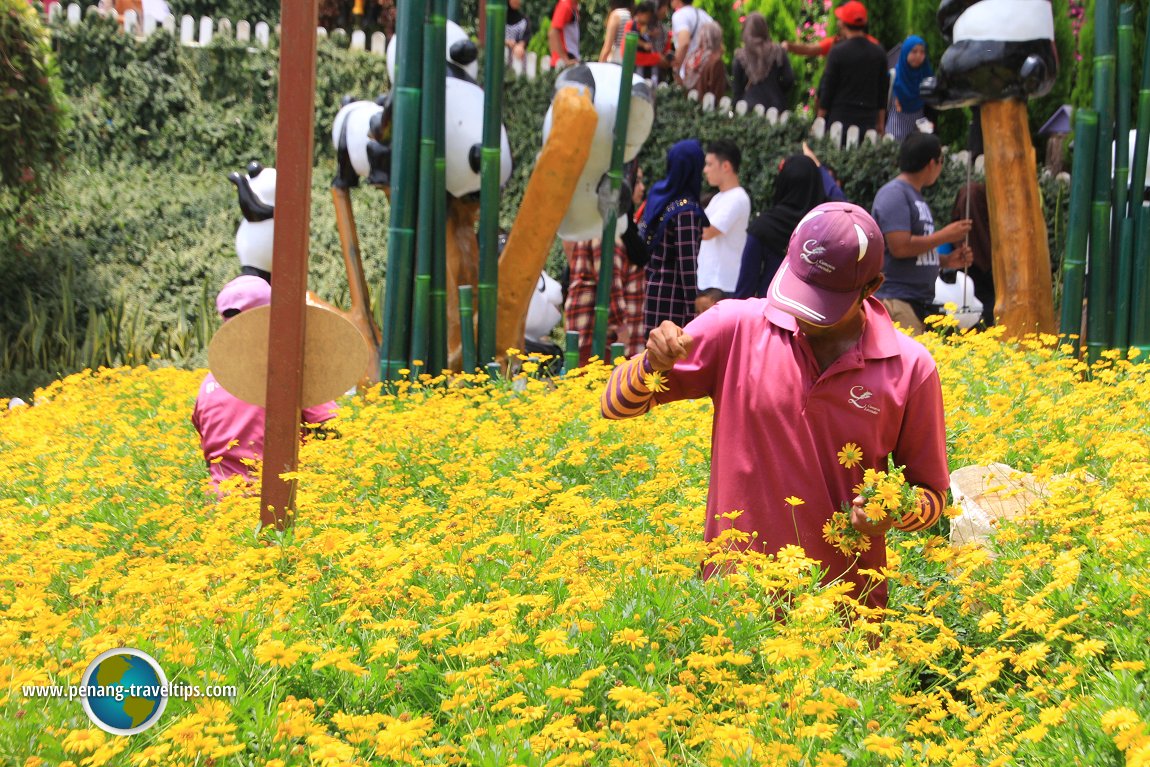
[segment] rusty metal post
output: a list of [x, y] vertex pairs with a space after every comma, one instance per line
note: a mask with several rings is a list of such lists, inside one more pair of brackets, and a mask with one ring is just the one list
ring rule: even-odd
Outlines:
[[268, 348], [266, 414], [260, 517], [262, 525], [284, 529], [294, 508], [295, 480], [282, 480], [281, 475], [297, 468], [303, 375], [306, 283], [308, 268], [317, 36], [317, 0], [286, 0], [282, 2], [277, 141], [277, 213], [274, 224], [275, 249]]

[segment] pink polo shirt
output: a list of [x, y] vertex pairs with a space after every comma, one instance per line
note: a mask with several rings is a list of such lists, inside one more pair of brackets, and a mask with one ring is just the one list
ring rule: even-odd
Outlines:
[[[192, 422], [201, 438], [201, 445], [214, 486], [218, 486], [224, 479], [234, 475], [251, 476], [251, 467], [244, 460], [257, 461], [262, 457], [265, 431], [265, 408], [238, 399], [228, 392], [216, 381], [213, 374], [208, 373], [201, 385], [192, 416]], [[333, 401], [321, 405], [304, 409], [301, 414], [301, 423], [317, 424], [334, 418], [336, 406]]]
[[[694, 341], [691, 354], [666, 374], [668, 391], [653, 395], [656, 403], [710, 396], [714, 403], [711, 470], [705, 536], [708, 542], [730, 527], [757, 534], [753, 547], [770, 553], [793, 543], [824, 564], [826, 583], [842, 577], [857, 584], [853, 595], [874, 606], [886, 605], [886, 584], [875, 586], [856, 573], [859, 568], [882, 568], [887, 561], [883, 537], [873, 538], [870, 550], [859, 557], [844, 555], [821, 537], [824, 523], [855, 496], [865, 468], [886, 469], [886, 456], [892, 454], [897, 465], [905, 465], [907, 480], [929, 491], [919, 518], [903, 525], [906, 530], [926, 526], [938, 518], [949, 479], [945, 450], [945, 425], [940, 383], [934, 361], [921, 344], [895, 330], [883, 306], [872, 297], [864, 306], [866, 324], [859, 342], [820, 375], [814, 353], [792, 317], [769, 306], [765, 299], [724, 300], [686, 325], [685, 331]], [[617, 368], [602, 401], [606, 417], [627, 417], [647, 410], [640, 399], [652, 399], [633, 368]], [[848, 470], [838, 463], [837, 454], [850, 441], [862, 447], [864, 463]], [[734, 521], [716, 516], [736, 510], [745, 512]], [[784, 499], [794, 496], [805, 502], [793, 508]]]

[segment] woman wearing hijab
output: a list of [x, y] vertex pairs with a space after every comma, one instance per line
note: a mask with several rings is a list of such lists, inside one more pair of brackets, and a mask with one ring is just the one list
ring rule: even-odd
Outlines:
[[925, 105], [919, 94], [919, 86], [924, 79], [933, 75], [933, 70], [928, 58], [925, 40], [919, 36], [911, 35], [903, 42], [895, 71], [890, 105], [887, 112], [886, 133], [900, 142], [908, 135], [918, 130], [917, 121], [924, 116]]
[[688, 91], [693, 89], [697, 91], [700, 97], [708, 93], [713, 94], [716, 100], [722, 98], [728, 90], [728, 79], [723, 57], [722, 27], [713, 20], [702, 24], [698, 32], [700, 41], [697, 50], [690, 55], [685, 65], [683, 84]]
[[696, 139], [686, 139], [673, 144], [667, 152], [667, 174], [651, 188], [638, 230], [649, 250], [644, 319], [647, 333], [667, 319], [681, 326], [695, 317], [697, 258], [706, 219], [699, 201], [705, 156], [701, 143]]
[[775, 182], [772, 207], [757, 217], [748, 227], [739, 276], [734, 296], [738, 298], [765, 297], [775, 273], [784, 260], [791, 235], [801, 219], [813, 208], [826, 201], [822, 176], [816, 163], [805, 155], [793, 155], [784, 161]]
[[760, 104], [765, 109], [775, 108], [781, 112], [788, 107], [788, 94], [795, 82], [795, 76], [788, 57], [782, 46], [772, 41], [767, 21], [761, 13], [755, 12], [747, 16], [742, 33], [743, 46], [735, 52], [733, 64], [733, 101], [745, 100], [749, 110]]

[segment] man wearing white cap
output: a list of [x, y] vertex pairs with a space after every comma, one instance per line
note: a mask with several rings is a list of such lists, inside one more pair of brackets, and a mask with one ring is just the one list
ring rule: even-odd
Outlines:
[[[900, 522], [902, 530], [921, 530], [940, 518], [949, 481], [941, 388], [934, 362], [922, 345], [896, 330], [881, 303], [871, 296], [883, 282], [883, 237], [866, 210], [845, 202], [819, 205], [802, 219], [789, 241], [787, 256], [764, 298], [721, 302], [682, 328], [666, 321], [651, 332], [646, 351], [615, 370], [602, 397], [602, 412], [608, 418], [634, 417], [661, 403], [710, 395], [714, 403], [711, 470], [705, 537], [709, 542], [731, 527], [747, 533], [747, 546], [771, 554], [790, 544], [800, 546], [823, 566], [825, 583], [840, 579], [854, 583], [853, 597], [873, 607], [886, 606], [887, 589], [858, 572], [886, 567], [885, 535], [893, 520], [868, 521], [856, 491], [865, 469], [887, 470], [887, 455], [905, 469], [905, 479], [922, 490], [919, 509]], [[823, 537], [823, 527], [844, 504], [850, 505], [853, 528], [870, 537], [870, 550], [848, 556]], [[858, 463], [839, 457], [852, 442]]]
[[[265, 408], [238, 399], [223, 388], [209, 371], [201, 385], [191, 421], [200, 435], [202, 448], [213, 486], [217, 488], [227, 478], [238, 475], [250, 480], [252, 468], [262, 456], [265, 431]], [[243, 311], [270, 304], [271, 288], [267, 281], [255, 275], [243, 275], [229, 282], [217, 296], [217, 309], [224, 322]], [[301, 421], [307, 424], [320, 424], [334, 418], [335, 402], [331, 402], [302, 410]]]

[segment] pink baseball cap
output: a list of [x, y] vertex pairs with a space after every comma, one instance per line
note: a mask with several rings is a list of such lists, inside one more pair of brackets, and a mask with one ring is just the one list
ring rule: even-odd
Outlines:
[[768, 301], [780, 310], [813, 324], [827, 326], [837, 324], [857, 299], [862, 288], [881, 273], [884, 259], [884, 241], [878, 225], [865, 209], [846, 202], [829, 202], [815, 207], [801, 220], [790, 238], [786, 258], [772, 282], [768, 294]]
[[218, 312], [223, 317], [250, 309], [270, 304], [271, 296], [271, 287], [269, 283], [260, 277], [252, 275], [243, 275], [234, 279], [225, 285], [218, 294], [216, 302]]

